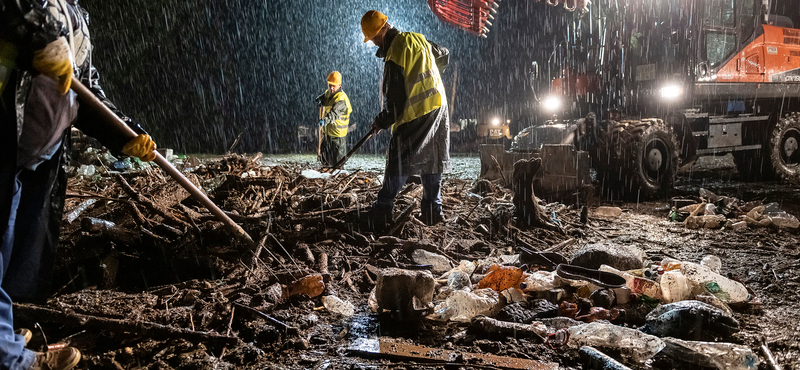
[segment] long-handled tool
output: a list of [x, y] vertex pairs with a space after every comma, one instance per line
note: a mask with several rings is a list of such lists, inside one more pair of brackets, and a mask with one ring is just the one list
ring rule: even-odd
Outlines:
[[368, 139], [381, 129], [372, 128], [365, 136], [361, 138], [349, 152], [338, 162], [334, 166], [330, 167], [323, 167], [322, 172], [331, 172], [334, 170], [341, 169], [346, 162]]
[[[322, 161], [321, 149], [322, 137], [322, 126], [318, 126], [318, 145], [317, 158], [321, 163]], [[323, 116], [323, 108], [319, 106], [318, 113], [318, 120], [322, 120]]]
[[[159, 153], [155, 152], [156, 156], [154, 162], [175, 180], [210, 211], [214, 214], [216, 218], [224, 223], [236, 237], [245, 242], [250, 248], [254, 249], [258, 246], [247, 232], [238, 225], [219, 208], [199, 189], [185, 177], [169, 162]], [[72, 88], [84, 104], [88, 104], [91, 108], [96, 110], [103, 115], [108, 123], [112, 124], [121, 131], [132, 139], [138, 135], [104, 104], [85, 86], [76, 78], [73, 75], [72, 82]]]

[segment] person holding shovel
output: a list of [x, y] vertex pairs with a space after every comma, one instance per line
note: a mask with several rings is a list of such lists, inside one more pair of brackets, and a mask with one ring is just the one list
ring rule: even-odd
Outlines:
[[99, 76], [90, 61], [91, 47], [87, 24], [87, 15], [75, 0], [0, 0], [0, 153], [0, 268], [0, 369], [36, 369], [67, 370], [77, 365], [81, 356], [77, 349], [70, 347], [39, 353], [24, 349], [29, 337], [13, 333], [12, 299], [41, 300], [41, 295], [49, 293], [48, 284], [59, 234], [66, 187], [66, 157], [70, 150], [69, 129], [73, 124], [112, 150], [148, 161], [154, 158], [155, 143], [142, 129], [116, 111], [139, 134], [132, 139], [121, 130], [105, 123], [96, 111], [80, 106], [70, 88], [73, 76], [79, 79], [107, 106], [116, 110], [98, 84]]
[[349, 118], [353, 110], [348, 97], [342, 89], [342, 78], [341, 73], [337, 71], [333, 71], [326, 78], [328, 89], [316, 99], [318, 105], [321, 109], [321, 116], [318, 123], [321, 143], [318, 149], [318, 155], [323, 165], [328, 167], [332, 167], [338, 163], [345, 155], [347, 151], [347, 141], [346, 136], [348, 132]]
[[370, 218], [378, 223], [390, 221], [394, 199], [410, 175], [421, 175], [423, 190], [421, 205], [422, 221], [428, 225], [435, 225], [443, 220], [443, 216], [440, 187], [442, 174], [450, 169], [449, 146], [449, 119], [444, 88], [440, 73], [445, 69], [449, 59], [448, 50], [428, 41], [423, 35], [411, 32], [400, 32], [389, 24], [387, 15], [371, 9], [362, 16], [361, 25], [365, 43], [370, 40], [379, 48], [375, 56], [384, 60], [384, 70], [382, 91], [385, 97], [385, 107], [374, 119], [372, 126], [374, 132], [391, 127], [392, 135], [387, 155], [383, 185], [371, 210]]

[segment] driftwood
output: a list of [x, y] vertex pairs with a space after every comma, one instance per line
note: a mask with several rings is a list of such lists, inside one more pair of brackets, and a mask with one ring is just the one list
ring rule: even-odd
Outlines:
[[542, 162], [541, 158], [535, 158], [528, 160], [519, 160], [514, 164], [513, 181], [513, 187], [514, 195], [513, 200], [515, 215], [519, 224], [530, 227], [542, 228], [563, 234], [562, 230], [548, 221], [542, 209], [537, 203], [533, 188], [533, 179], [536, 173], [541, 168]]
[[192, 341], [222, 345], [236, 345], [240, 343], [239, 338], [227, 336], [212, 332], [197, 331], [184, 328], [178, 328], [145, 321], [137, 321], [109, 318], [83, 314], [65, 312], [37, 305], [24, 303], [14, 303], [13, 307], [15, 315], [28, 318], [38, 322], [55, 322], [87, 329], [130, 333], [139, 336], [145, 336], [162, 339], [180, 338]]
[[535, 339], [540, 343], [545, 343], [546, 328], [538, 328], [531, 324], [526, 324], [502, 321], [484, 316], [478, 316], [472, 320], [469, 329], [473, 332], [477, 334], [489, 337], [506, 337]]

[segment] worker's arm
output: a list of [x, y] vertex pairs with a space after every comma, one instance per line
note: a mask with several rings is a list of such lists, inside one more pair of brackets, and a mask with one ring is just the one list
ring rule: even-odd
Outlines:
[[342, 117], [347, 111], [346, 101], [342, 100], [335, 103], [331, 109], [322, 119], [324, 125], [334, 124], [334, 122]]
[[434, 59], [440, 74], [444, 72], [449, 63], [449, 50], [444, 47], [429, 41], [431, 45]]
[[386, 61], [384, 71], [384, 77], [383, 92], [386, 99], [384, 108], [376, 117], [373, 124], [382, 129], [387, 129], [402, 116], [407, 97], [405, 89], [405, 82], [401, 67], [392, 61]]
[[[80, 104], [78, 111], [78, 115], [74, 126], [86, 134], [95, 138], [112, 151], [121, 152], [123, 148], [131, 139], [125, 131], [107, 123], [103, 117], [99, 112], [92, 109], [87, 104]], [[81, 77], [81, 82], [105, 105], [130, 127], [135, 132], [140, 135], [147, 134], [142, 128], [129, 117], [123, 113], [108, 99], [99, 83], [100, 77], [94, 66], [91, 66], [88, 72], [84, 73]]]

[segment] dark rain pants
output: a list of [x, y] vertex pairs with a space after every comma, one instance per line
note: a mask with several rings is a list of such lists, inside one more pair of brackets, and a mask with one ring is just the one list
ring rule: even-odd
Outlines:
[[[443, 216], [441, 196], [441, 182], [442, 174], [438, 173], [436, 174], [425, 174], [421, 175], [423, 190], [422, 200], [420, 205], [423, 219], [429, 219], [434, 215]], [[373, 206], [377, 210], [391, 211], [396, 196], [406, 183], [408, 176], [387, 176], [384, 177], [383, 185]]]
[[321, 153], [323, 165], [331, 167], [335, 165], [346, 155], [347, 149], [347, 137], [332, 137], [324, 134], [321, 146]]

